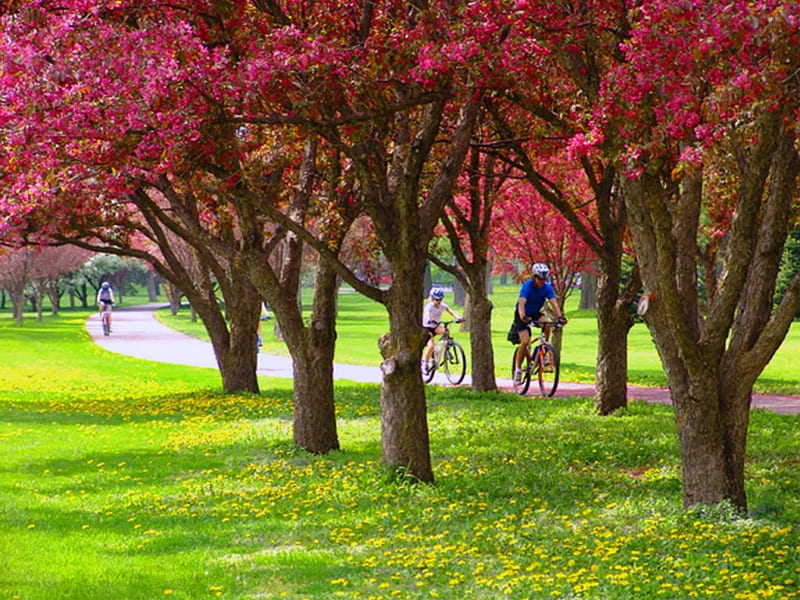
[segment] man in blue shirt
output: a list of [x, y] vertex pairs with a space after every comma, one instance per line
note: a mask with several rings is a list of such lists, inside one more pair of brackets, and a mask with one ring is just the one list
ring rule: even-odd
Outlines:
[[[532, 268], [533, 278], [524, 282], [521, 288], [514, 316], [514, 323], [512, 329], [519, 334], [520, 348], [516, 355], [516, 362], [514, 372], [515, 383], [519, 382], [521, 375], [521, 366], [531, 338], [531, 330], [529, 324], [533, 322], [540, 323], [545, 320], [543, 309], [546, 303], [553, 316], [561, 323], [567, 322], [556, 300], [556, 295], [549, 279], [549, 267], [543, 263], [535, 263]], [[549, 339], [550, 327], [545, 325], [545, 332]]]

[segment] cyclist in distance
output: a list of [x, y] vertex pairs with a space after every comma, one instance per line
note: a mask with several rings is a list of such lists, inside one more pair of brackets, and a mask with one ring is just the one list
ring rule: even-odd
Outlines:
[[[516, 362], [514, 372], [514, 379], [517, 384], [521, 376], [521, 366], [531, 340], [531, 330], [529, 324], [533, 322], [540, 323], [544, 322], [545, 318], [542, 310], [546, 304], [558, 322], [565, 324], [567, 321], [558, 305], [555, 292], [549, 280], [549, 267], [543, 263], [535, 263], [532, 268], [533, 278], [524, 282], [520, 290], [518, 301], [514, 313], [514, 322], [512, 328], [519, 334], [520, 342], [520, 347], [516, 355]], [[550, 327], [545, 325], [545, 334], [549, 340]]]
[[110, 330], [111, 322], [111, 307], [114, 303], [114, 297], [113, 290], [108, 282], [103, 282], [97, 294], [97, 303], [98, 309], [101, 314], [108, 307], [109, 314], [108, 315], [108, 324]]
[[447, 312], [451, 314], [457, 322], [462, 322], [464, 319], [458, 315], [443, 301], [445, 294], [441, 288], [435, 287], [430, 290], [428, 302], [424, 305], [422, 325], [428, 331], [429, 337], [423, 357], [424, 365], [429, 369], [433, 368], [432, 360], [435, 344], [435, 336], [443, 334], [444, 327], [440, 322], [444, 313]]

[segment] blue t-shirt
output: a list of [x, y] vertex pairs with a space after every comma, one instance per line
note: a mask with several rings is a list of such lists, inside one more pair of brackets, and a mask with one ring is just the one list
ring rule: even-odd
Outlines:
[[546, 299], [555, 299], [556, 295], [552, 286], [549, 282], [545, 282], [540, 288], [536, 286], [533, 279], [529, 279], [522, 284], [519, 297], [526, 297], [525, 310], [526, 316], [532, 317], [541, 311]]

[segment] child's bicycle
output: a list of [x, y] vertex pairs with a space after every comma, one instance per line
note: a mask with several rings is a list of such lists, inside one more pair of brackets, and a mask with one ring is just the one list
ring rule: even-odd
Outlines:
[[523, 359], [521, 367], [521, 377], [518, 381], [513, 379], [516, 365], [517, 354], [521, 347], [516, 347], [512, 362], [512, 379], [514, 382], [514, 391], [521, 395], [525, 395], [529, 388], [532, 377], [537, 377], [541, 395], [551, 397], [555, 394], [558, 385], [560, 366], [560, 358], [556, 349], [545, 337], [545, 325], [551, 325], [556, 329], [564, 326], [558, 322], [545, 322], [540, 324], [541, 333], [535, 347], [533, 338], [527, 349], [527, 355]]
[[109, 303], [104, 303], [101, 313], [101, 320], [102, 324], [103, 332], [105, 336], [109, 336], [111, 332], [111, 315], [112, 305]]
[[437, 369], [442, 368], [449, 382], [453, 385], [458, 385], [463, 381], [466, 370], [466, 360], [465, 353], [461, 345], [453, 339], [449, 331], [449, 325], [454, 321], [441, 321], [440, 324], [445, 328], [435, 345], [432, 365], [430, 369], [423, 363], [422, 368], [422, 376], [424, 383], [431, 383]]

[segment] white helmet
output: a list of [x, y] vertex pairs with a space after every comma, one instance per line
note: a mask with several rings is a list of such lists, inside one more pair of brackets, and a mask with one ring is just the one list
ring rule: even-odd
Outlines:
[[547, 280], [549, 276], [549, 269], [547, 265], [543, 263], [535, 263], [532, 268], [533, 275], [540, 279]]

